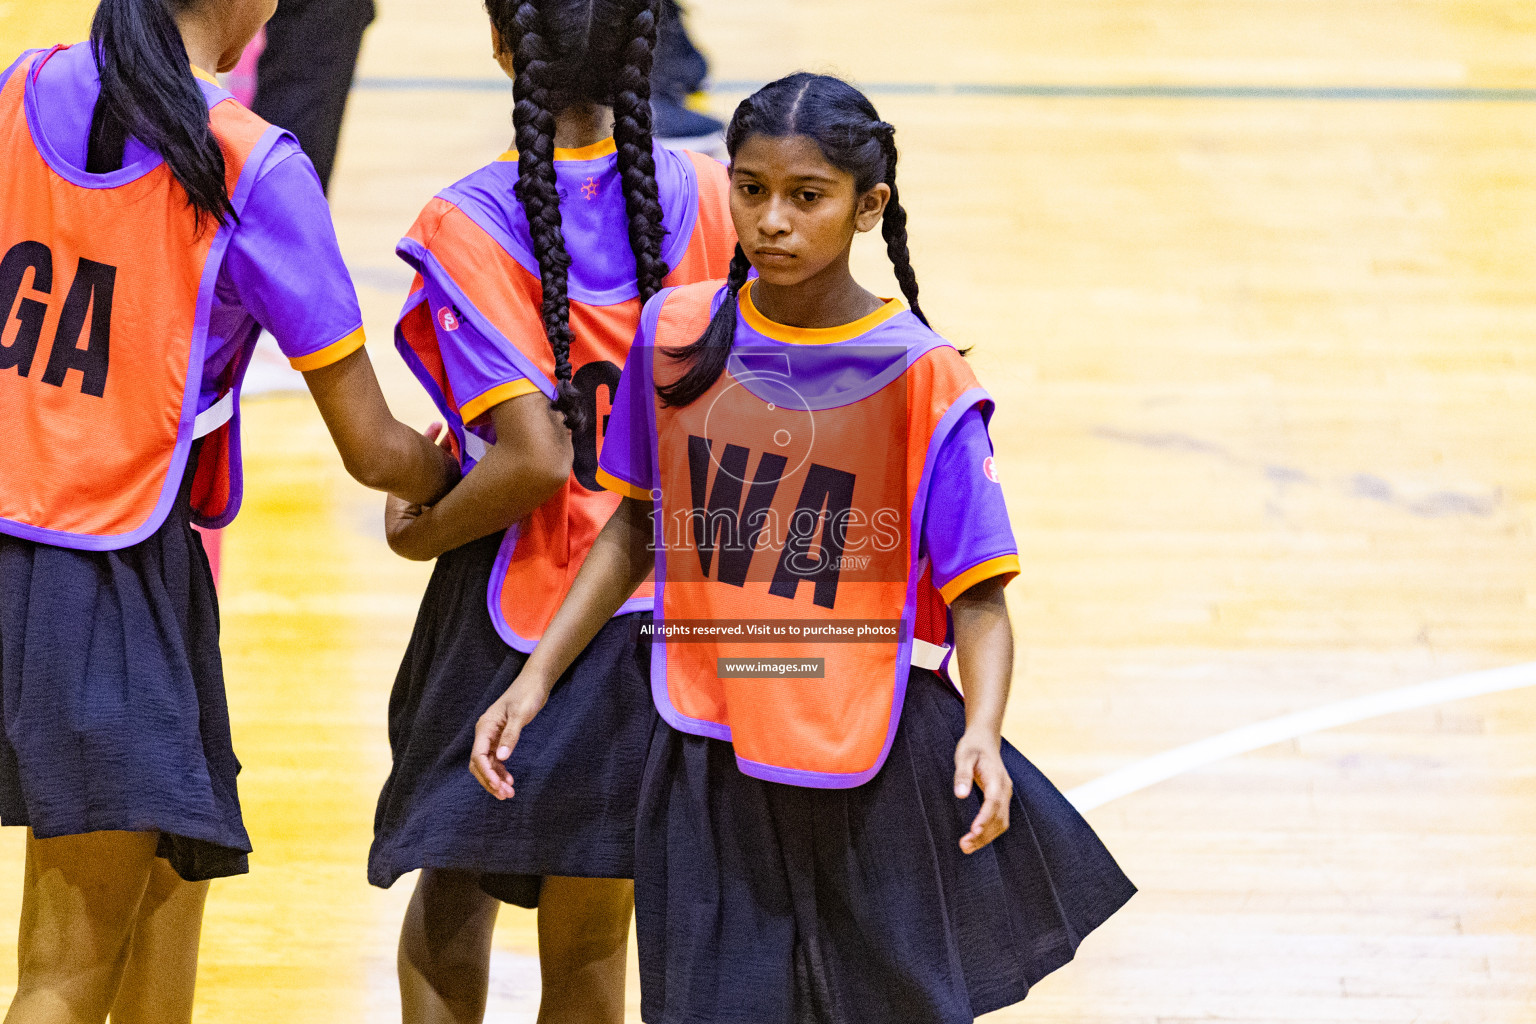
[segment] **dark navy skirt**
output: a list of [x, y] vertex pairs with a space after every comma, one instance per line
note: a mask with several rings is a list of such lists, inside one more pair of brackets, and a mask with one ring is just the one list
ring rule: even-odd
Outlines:
[[957, 1024], [1022, 1000], [1032, 985], [1070, 960], [1083, 939], [1136, 892], [1093, 831], [1046, 778], [1006, 741], [1002, 753], [1015, 787], [1008, 833], [969, 857], [957, 845], [981, 806], [979, 793], [961, 802], [953, 796], [954, 749], [965, 728], [963, 702], [951, 687], [930, 671], [914, 670], [889, 758], [875, 778], [862, 787], [829, 791], [765, 782], [741, 773], [728, 743], [687, 735], [661, 723], [647, 763], [637, 829], [636, 908], [642, 987], [642, 1018], [649, 1024]]
[[183, 879], [196, 881], [246, 872], [250, 844], [242, 819], [235, 781], [240, 766], [233, 752], [219, 643], [219, 613], [211, 570], [200, 539], [190, 524], [189, 494], [195, 455], [174, 508], [158, 532], [136, 546], [98, 554], [0, 537], [0, 824], [30, 826], [38, 839], [113, 830], [161, 833], [159, 851]]
[[497, 533], [439, 557], [391, 695], [388, 725], [394, 765], [379, 799], [369, 863], [369, 882], [386, 889], [405, 873], [422, 867], [480, 872], [482, 889], [502, 900], [528, 907], [536, 906], [543, 876], [631, 878], [634, 870], [634, 827], [641, 775], [657, 717], [649, 695], [649, 643], [640, 643], [640, 624], [650, 613], [623, 615], [608, 623], [558, 683], [541, 713], [524, 729], [508, 766], [516, 781], [516, 797], [500, 803], [479, 786], [468, 767], [476, 721], [513, 681], [528, 657], [504, 644], [490, 620], [486, 594], [501, 535]]

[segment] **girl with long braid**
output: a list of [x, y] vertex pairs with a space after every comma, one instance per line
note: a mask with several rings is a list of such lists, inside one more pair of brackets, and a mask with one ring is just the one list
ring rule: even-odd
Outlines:
[[459, 478], [449, 454], [391, 416], [366, 354], [361, 314], [315, 170], [292, 136], [259, 119], [219, 86], [213, 72], [230, 70], [274, 7], [272, 0], [100, 0], [88, 43], [29, 51], [0, 75], [0, 421], [5, 427], [0, 475], [0, 823], [28, 827], [16, 990], [5, 1020], [178, 1024], [191, 1019], [203, 911], [211, 880], [246, 872], [251, 845], [242, 815], [219, 645], [219, 606], [208, 559], [193, 524], [220, 528], [235, 517], [241, 502], [239, 391], [259, 333], [268, 329], [305, 379], [348, 469], [360, 482], [417, 501], [435, 501]]
[[[652, 693], [662, 719], [641, 782], [635, 886], [644, 1020], [650, 1024], [868, 1024], [957, 1024], [1020, 1000], [1135, 892], [1086, 822], [1000, 734], [1014, 653], [1003, 587], [1020, 569], [986, 430], [993, 404], [957, 350], [931, 330], [921, 310], [896, 183], [895, 131], [858, 90], [834, 78], [800, 73], [768, 85], [739, 105], [728, 132], [734, 225], [741, 240], [726, 280], [667, 289], [647, 303], [612, 412], [598, 477], [623, 497], [523, 671], [478, 723], [470, 768], [489, 793], [513, 806], [523, 797], [522, 742], [556, 710], [551, 691], [575, 656], [654, 571]], [[850, 275], [852, 239], [879, 225], [906, 302], [876, 298]], [[964, 698], [948, 678], [952, 650], [960, 667]]]
[[519, 763], [519, 805], [498, 805], [463, 771], [477, 715], [519, 672], [619, 498], [600, 487], [595, 473], [614, 392], [645, 302], [663, 287], [720, 277], [734, 248], [725, 168], [710, 158], [653, 147], [648, 92], [657, 16], [655, 0], [487, 0], [495, 56], [513, 80], [516, 149], [432, 198], [397, 251], [418, 273], [397, 328], [397, 346], [438, 406], [465, 473], [462, 484], [433, 508], [390, 503], [386, 526], [392, 549], [409, 559], [438, 559], [391, 697], [389, 728], [394, 766], [379, 799], [368, 877], [380, 887], [422, 868], [402, 929], [398, 967], [406, 1021], [480, 1021], [485, 1006], [492, 930], [500, 900], [538, 909], [544, 1021], [621, 1021], [632, 893], [634, 817], [640, 772], [656, 719], [648, 698], [641, 620], [650, 618], [645, 596], [626, 603], [594, 635], [550, 700], [562, 710], [530, 730]]

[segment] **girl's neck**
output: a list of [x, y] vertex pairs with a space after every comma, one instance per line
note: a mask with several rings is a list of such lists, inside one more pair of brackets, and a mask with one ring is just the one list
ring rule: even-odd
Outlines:
[[852, 275], [846, 261], [839, 261], [818, 274], [794, 286], [775, 286], [757, 278], [751, 286], [751, 301], [758, 311], [769, 320], [784, 326], [815, 329], [838, 327], [857, 321], [881, 308], [883, 301], [858, 284]]
[[587, 104], [569, 107], [555, 114], [555, 147], [562, 149], [580, 149], [603, 141], [613, 135], [614, 117], [611, 107], [594, 104]]

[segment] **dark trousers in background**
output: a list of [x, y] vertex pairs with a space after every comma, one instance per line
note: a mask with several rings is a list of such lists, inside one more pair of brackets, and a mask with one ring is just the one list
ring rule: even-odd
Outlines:
[[364, 33], [375, 17], [374, 0], [280, 0], [276, 13], [267, 26], [267, 46], [258, 63], [254, 112], [273, 124], [292, 132], [314, 165], [323, 186], [328, 188], [335, 161], [340, 131]]

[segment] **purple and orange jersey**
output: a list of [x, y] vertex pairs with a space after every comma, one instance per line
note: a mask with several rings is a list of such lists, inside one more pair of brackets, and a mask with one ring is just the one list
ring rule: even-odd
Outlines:
[[[497, 439], [487, 411], [503, 401], [537, 392], [554, 398], [554, 361], [541, 318], [542, 287], [525, 212], [513, 194], [519, 171], [516, 153], [509, 153], [444, 190], [428, 204], [396, 251], [418, 274], [396, 328], [396, 346], [446, 418], [466, 473]], [[487, 597], [489, 612], [501, 638], [517, 650], [531, 651], [560, 604], [597, 535], [618, 503], [596, 480], [598, 454], [605, 443], [611, 402], [642, 312], [613, 140], [582, 149], [554, 151], [564, 239], [570, 257], [569, 284], [573, 379], [587, 401], [588, 430], [573, 438], [575, 462], [570, 481], [541, 507], [507, 531], [492, 574]], [[736, 241], [729, 215], [726, 170], [717, 160], [678, 151], [654, 149], [669, 286], [711, 279], [726, 272]], [[619, 614], [651, 607], [649, 583]]]
[[[0, 206], [0, 316], [0, 407], [8, 422], [22, 425], [19, 456], [7, 463], [21, 478], [0, 480], [0, 530], [29, 539], [82, 549], [109, 550], [134, 544], [157, 529], [169, 510], [194, 438], [206, 437], [193, 490], [194, 516], [203, 525], [222, 526], [235, 517], [240, 501], [238, 389], [261, 324], [271, 328], [301, 369], [319, 368], [362, 345], [361, 318], [314, 173], [291, 137], [259, 120], [199, 71], [213, 129], [225, 155], [230, 193], [240, 220], [197, 234], [183, 194], [159, 156], [130, 138], [122, 169], [103, 175], [85, 171], [90, 120], [101, 87], [89, 45], [27, 52], [0, 77], [6, 199]], [[82, 439], [90, 439], [90, 459], [80, 459]]]
[[[679, 730], [732, 742], [742, 771], [765, 780], [840, 789], [867, 782], [884, 764], [901, 710], [910, 665], [940, 667], [952, 629], [945, 604], [982, 580], [1018, 573], [1018, 558], [985, 426], [993, 405], [955, 349], [894, 300], [856, 323], [823, 331], [771, 324], [752, 306], [751, 283], [741, 292], [736, 338], [726, 369], [712, 388], [688, 407], [666, 407], [653, 386], [676, 378], [683, 368], [663, 351], [697, 338], [724, 293], [715, 282], [666, 291], [648, 305], [619, 387], [598, 474], [605, 486], [656, 508], [656, 635], [652, 652], [652, 695], [662, 716]], [[805, 675], [758, 663], [763, 658], [796, 660]]]

